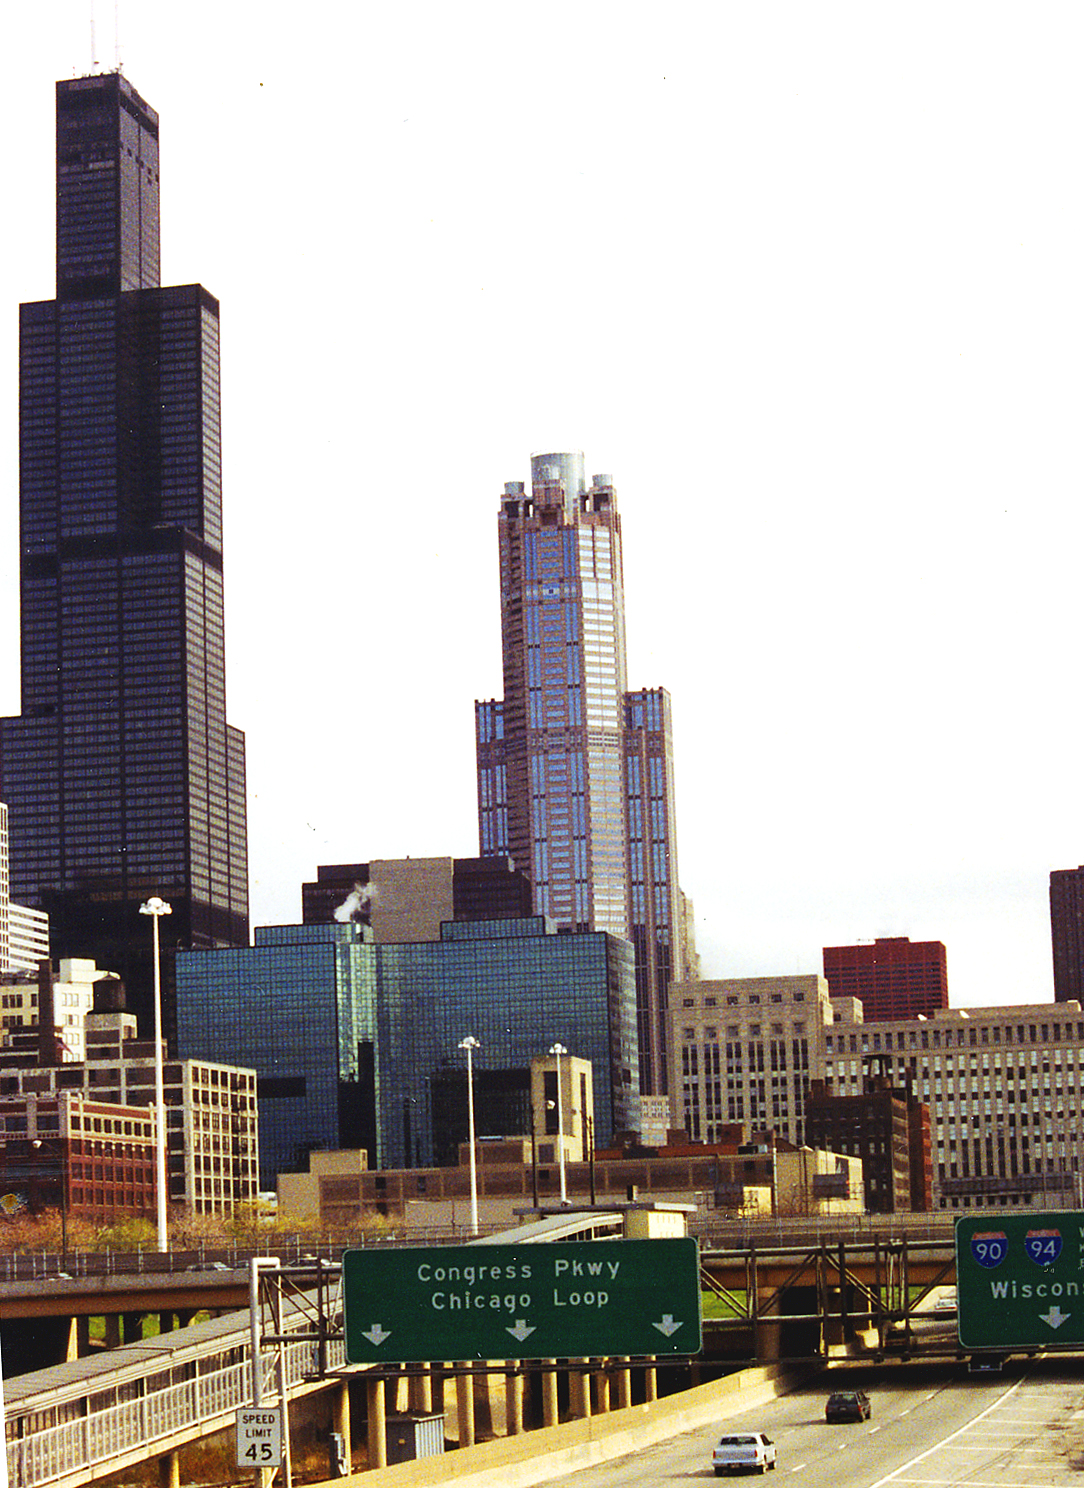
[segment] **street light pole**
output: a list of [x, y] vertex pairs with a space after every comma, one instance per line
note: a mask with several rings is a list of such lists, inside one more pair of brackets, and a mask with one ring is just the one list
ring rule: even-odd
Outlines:
[[[61, 1133], [56, 1148], [59, 1163], [60, 1181], [61, 1252], [62, 1268], [66, 1271], [67, 1263], [67, 1196], [68, 1192], [66, 1172], [68, 1156], [70, 1149], [70, 1134], [65, 1142], [64, 1133]], [[45, 1151], [43, 1139], [31, 1140], [31, 1146], [40, 1156], [49, 1156]]]
[[472, 1056], [475, 1049], [480, 1048], [480, 1043], [471, 1034], [461, 1040], [458, 1047], [466, 1051], [467, 1059], [468, 1093], [469, 1160], [471, 1203], [471, 1222], [472, 1234], [477, 1236], [479, 1228], [478, 1211], [476, 1147]]
[[150, 897], [140, 908], [140, 913], [150, 915], [153, 921], [153, 956], [154, 978], [156, 1143], [157, 1248], [160, 1253], [169, 1249], [167, 1227], [166, 1120], [165, 1116], [160, 963], [159, 918], [172, 912], [169, 904], [157, 897]]
[[563, 1120], [563, 1105], [561, 1085], [561, 1056], [568, 1053], [567, 1048], [558, 1041], [550, 1048], [549, 1053], [556, 1057], [558, 1130], [559, 1152], [560, 1200], [562, 1205], [567, 1205], [566, 1165], [565, 1160]]

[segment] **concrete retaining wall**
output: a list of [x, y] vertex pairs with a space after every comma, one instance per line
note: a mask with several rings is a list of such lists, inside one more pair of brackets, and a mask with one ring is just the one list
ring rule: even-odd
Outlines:
[[[375, 1472], [357, 1473], [335, 1482], [335, 1488], [432, 1488], [451, 1481], [465, 1488], [525, 1488], [600, 1462], [611, 1460], [768, 1401], [796, 1386], [801, 1379], [793, 1372], [776, 1366], [748, 1370], [654, 1401], [584, 1419], [487, 1442], [436, 1457], [393, 1465]], [[710, 1442], [705, 1436], [705, 1462]]]

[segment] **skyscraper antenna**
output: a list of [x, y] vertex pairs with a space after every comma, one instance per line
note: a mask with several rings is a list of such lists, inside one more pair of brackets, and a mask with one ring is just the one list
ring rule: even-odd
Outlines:
[[90, 0], [90, 35], [91, 67], [95, 71], [98, 67], [95, 26], [95, 16], [93, 0]]
[[114, 0], [114, 24], [115, 46], [115, 67], [118, 74], [122, 69], [119, 17], [119, 11], [120, 5], [119, 0]]

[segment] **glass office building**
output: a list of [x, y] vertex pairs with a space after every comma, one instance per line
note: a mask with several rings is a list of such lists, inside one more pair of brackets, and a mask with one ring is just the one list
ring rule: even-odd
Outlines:
[[[109, 73], [57, 83], [57, 299], [21, 306], [20, 317], [21, 716], [0, 721], [0, 797], [8, 803], [12, 898], [49, 913], [53, 955], [93, 959], [121, 974], [145, 1031], [151, 1002], [151, 935], [137, 908], [150, 895], [162, 896], [174, 911], [162, 928], [164, 948], [248, 943], [244, 739], [226, 722], [219, 404], [219, 315], [217, 301], [199, 285], [159, 287], [158, 117], [122, 75]], [[165, 1009], [167, 1033], [173, 1030], [173, 1001], [167, 954]]]
[[310, 1150], [365, 1147], [372, 1167], [397, 1168], [453, 1162], [457, 1144], [467, 1139], [465, 1056], [458, 1045], [470, 1033], [482, 1046], [474, 1054], [476, 1118], [478, 1137], [529, 1133], [529, 1062], [559, 1041], [573, 1054], [592, 1061], [594, 1085], [593, 1133], [599, 1146], [635, 1125], [638, 1104], [633, 957], [630, 944], [607, 934], [560, 935], [541, 916], [521, 919], [444, 923], [438, 941], [375, 945], [369, 927], [349, 922], [257, 928], [255, 947], [181, 954], [177, 964], [180, 1047], [185, 1057], [240, 1063], [258, 1070], [262, 1185], [272, 1187], [278, 1172], [304, 1170]]
[[581, 452], [532, 455], [530, 494], [519, 481], [506, 484], [498, 521], [499, 534], [504, 697], [475, 703], [480, 851], [484, 856], [510, 856], [532, 881], [534, 909], [569, 931], [604, 930], [632, 941], [635, 949], [640, 1083], [645, 1094], [666, 1093], [668, 1077], [668, 984], [697, 974], [690, 911], [678, 885], [670, 699], [663, 689], [627, 691], [621, 526], [612, 476], [600, 473], [587, 484]]

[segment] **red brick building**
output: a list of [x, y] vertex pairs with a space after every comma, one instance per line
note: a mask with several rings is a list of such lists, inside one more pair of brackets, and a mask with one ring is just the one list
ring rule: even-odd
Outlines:
[[62, 1092], [58, 1094], [30, 1094], [0, 1099], [0, 1116], [6, 1139], [0, 1146], [0, 1210], [11, 1216], [53, 1209], [100, 1224], [109, 1224], [127, 1216], [153, 1218], [156, 1212], [154, 1107], [132, 1107], [84, 1099], [81, 1094]]
[[863, 1007], [865, 1022], [910, 1018], [948, 1008], [947, 962], [945, 946], [940, 942], [912, 942], [906, 937], [876, 939], [873, 943], [823, 948], [823, 970], [832, 998], [848, 996], [858, 999]]

